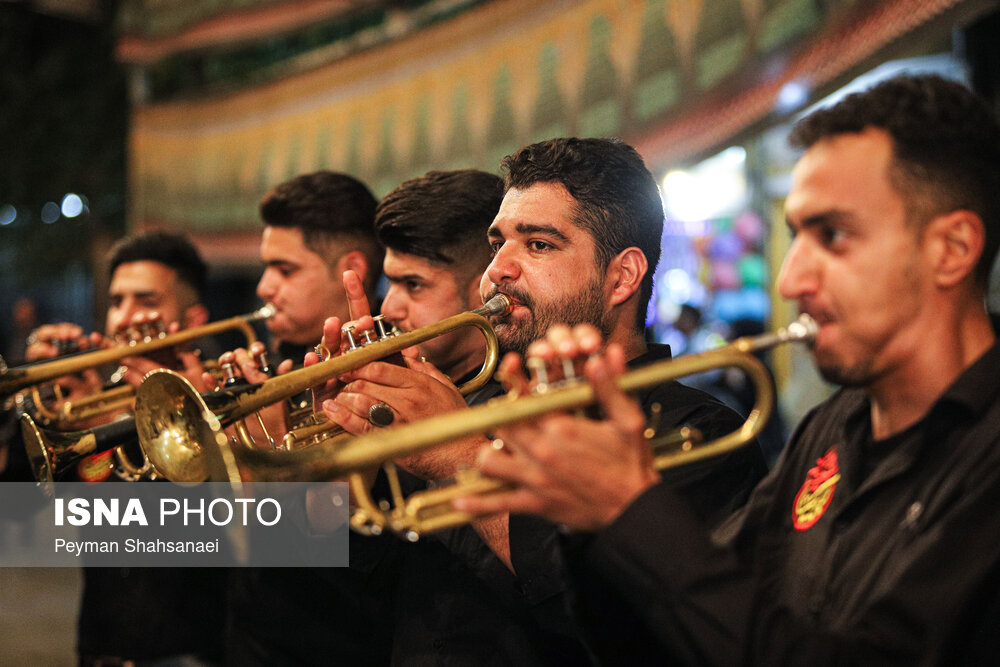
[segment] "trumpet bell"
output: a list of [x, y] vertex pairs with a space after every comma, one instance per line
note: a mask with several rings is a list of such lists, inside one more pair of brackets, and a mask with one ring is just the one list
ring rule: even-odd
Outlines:
[[30, 466], [37, 481], [41, 483], [53, 481], [71, 468], [76, 463], [89, 456], [117, 448], [135, 439], [135, 425], [133, 419], [128, 418], [86, 430], [67, 432], [43, 429], [26, 413], [20, 417], [22, 435]]
[[37, 425], [27, 414], [21, 416], [22, 438], [24, 442], [30, 466], [35, 479], [41, 483], [54, 482], [55, 461], [46, 442], [46, 439]]
[[[138, 436], [155, 470], [161, 475], [174, 482], [200, 482], [210, 477], [219, 478], [225, 476], [224, 451], [228, 451], [225, 435], [218, 419], [188, 380], [177, 374], [164, 369], [149, 372], [142, 385], [143, 391], [138, 393], [136, 411], [145, 417], [136, 421]], [[204, 446], [211, 442], [216, 446]]]

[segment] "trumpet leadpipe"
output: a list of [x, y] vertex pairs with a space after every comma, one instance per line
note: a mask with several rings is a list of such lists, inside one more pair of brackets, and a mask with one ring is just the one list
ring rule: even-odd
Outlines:
[[[596, 403], [595, 392], [589, 383], [575, 383], [541, 394], [528, 395], [515, 398], [500, 397], [481, 405], [342, 440], [328, 447], [320, 445], [289, 452], [241, 451], [237, 457], [252, 478], [262, 481], [317, 481], [333, 479], [370, 469], [386, 462], [416, 454], [436, 445], [449, 442], [472, 434], [488, 432], [498, 427], [529, 420], [552, 412], [573, 410]], [[737, 340], [723, 348], [654, 363], [625, 373], [617, 379], [618, 386], [627, 393], [686, 376], [722, 367], [736, 367], [745, 371], [756, 383], [758, 396], [750, 415], [740, 429], [724, 437], [686, 452], [669, 452], [658, 455], [654, 461], [660, 469], [718, 455], [751, 440], [763, 427], [773, 408], [774, 393], [770, 375], [763, 364], [751, 354], [785, 342], [809, 342], [815, 336], [816, 326], [812, 319], [804, 315], [799, 320], [776, 332]], [[234, 479], [231, 470], [227, 479]]]
[[14, 394], [23, 389], [68, 375], [76, 374], [89, 369], [119, 361], [125, 357], [145, 355], [155, 351], [187, 343], [202, 337], [233, 329], [240, 329], [247, 338], [248, 343], [257, 340], [250, 323], [272, 317], [276, 311], [276, 307], [269, 303], [251, 313], [153, 338], [149, 340], [135, 341], [104, 349], [80, 352], [51, 360], [35, 362], [0, 371], [0, 398]]

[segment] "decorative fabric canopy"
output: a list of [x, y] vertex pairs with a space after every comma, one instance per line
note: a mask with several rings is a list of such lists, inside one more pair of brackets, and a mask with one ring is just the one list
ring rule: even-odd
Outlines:
[[818, 86], [850, 69], [888, 43], [959, 4], [963, 0], [831, 0], [822, 4], [809, 0], [586, 0], [545, 4], [530, 0], [495, 0], [406, 37], [270, 83], [227, 94], [143, 106], [134, 110], [130, 151], [132, 225], [165, 225], [194, 232], [227, 233], [257, 229], [256, 203], [268, 187], [298, 174], [324, 168], [349, 172], [367, 181], [378, 196], [425, 170], [473, 167], [494, 171], [502, 157], [531, 141], [564, 135], [621, 136], [637, 145], [653, 166], [666, 166], [712, 148], [770, 114], [782, 85], [793, 78]]

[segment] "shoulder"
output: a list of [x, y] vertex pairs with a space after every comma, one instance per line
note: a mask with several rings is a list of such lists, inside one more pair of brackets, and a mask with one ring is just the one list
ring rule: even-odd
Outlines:
[[658, 409], [664, 426], [672, 426], [687, 425], [707, 428], [710, 434], [715, 435], [735, 429], [744, 420], [736, 412], [711, 395], [701, 390], [687, 386], [675, 381], [670, 381], [646, 390], [637, 396], [644, 411], [649, 414]]

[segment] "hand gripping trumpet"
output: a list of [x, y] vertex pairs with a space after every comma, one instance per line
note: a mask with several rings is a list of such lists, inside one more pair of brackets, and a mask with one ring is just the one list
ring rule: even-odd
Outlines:
[[460, 328], [474, 326], [482, 332], [487, 342], [486, 358], [479, 374], [461, 388], [465, 391], [481, 386], [490, 378], [498, 360], [498, 343], [487, 316], [510, 312], [510, 302], [505, 295], [497, 295], [479, 308], [409, 332], [383, 338], [304, 368], [284, 374], [255, 385], [240, 385], [207, 394], [202, 398], [182, 376], [165, 369], [150, 372], [137, 391], [135, 414], [140, 444], [158, 473], [172, 481], [181, 482], [228, 479], [218, 458], [220, 443], [227, 447], [222, 429], [235, 423], [239, 432], [246, 432], [242, 420], [264, 407], [286, 399], [314, 386], [415, 345]]
[[[473, 517], [451, 509], [450, 500], [458, 496], [495, 491], [505, 487], [501, 482], [480, 476], [474, 471], [464, 471], [456, 484], [417, 492], [404, 499], [395, 483], [391, 461], [471, 434], [488, 432], [499, 426], [527, 420], [555, 411], [572, 410], [595, 403], [593, 388], [588, 383], [577, 383], [539, 393], [514, 398], [500, 397], [482, 405], [359, 436], [291, 452], [235, 451], [207, 423], [201, 432], [203, 449], [212, 450], [212, 481], [310, 481], [329, 480], [351, 475], [351, 490], [358, 508], [351, 518], [352, 527], [366, 533], [390, 529], [413, 541], [421, 534], [469, 522]], [[648, 434], [657, 470], [668, 468], [727, 453], [752, 441], [766, 423], [774, 407], [774, 389], [770, 374], [753, 353], [787, 342], [812, 342], [818, 327], [807, 314], [777, 332], [739, 339], [727, 346], [702, 353], [659, 362], [625, 373], [617, 382], [626, 393], [716, 368], [735, 367], [745, 371], [756, 386], [756, 401], [742, 427], [708, 443], [692, 446], [699, 436], [687, 427], [665, 434]], [[372, 501], [358, 473], [385, 464], [393, 496], [389, 509]]]
[[[33, 387], [58, 378], [119, 361], [126, 357], [143, 356], [156, 351], [184, 344], [203, 337], [234, 329], [242, 331], [249, 344], [257, 339], [250, 323], [273, 316], [276, 310], [274, 304], [267, 304], [252, 313], [182, 330], [172, 334], [147, 332], [145, 338], [109, 348], [83, 352], [51, 360], [0, 370], [0, 400], [29, 387]], [[52, 416], [65, 421], [84, 419], [131, 402], [132, 392], [131, 387], [119, 387], [60, 407], [61, 414]]]

